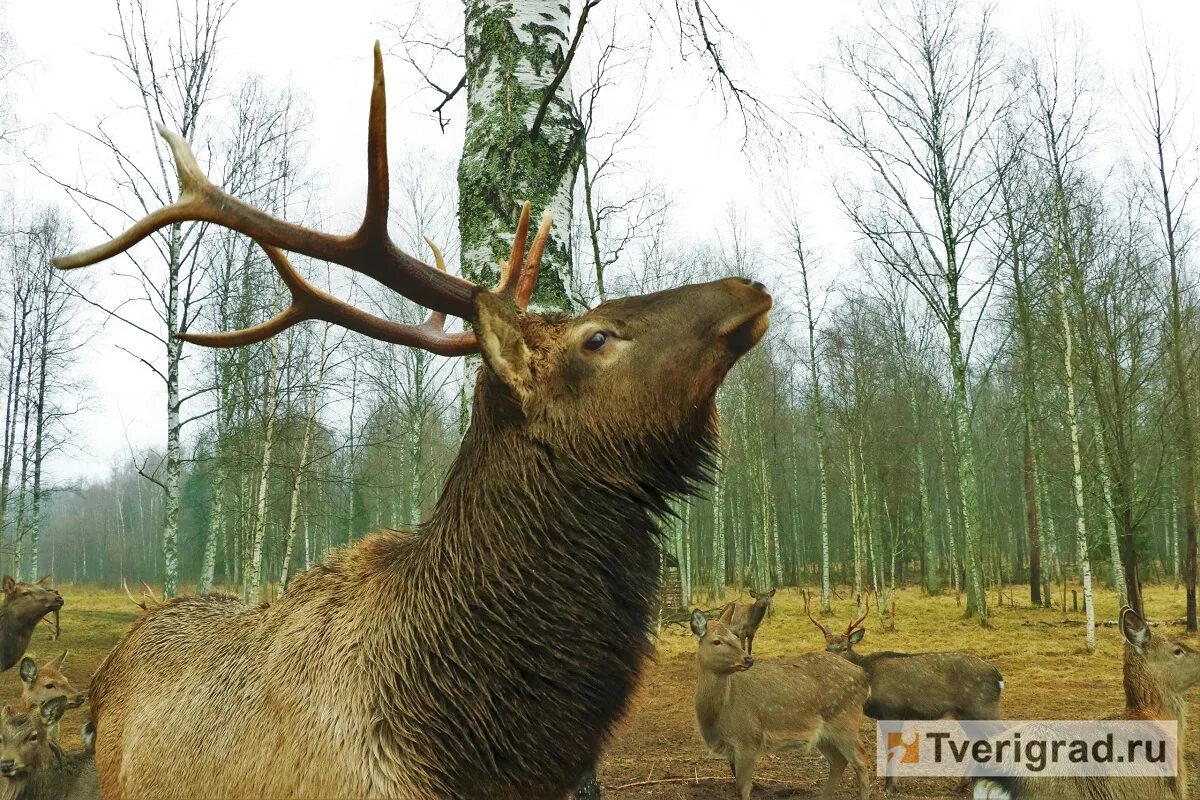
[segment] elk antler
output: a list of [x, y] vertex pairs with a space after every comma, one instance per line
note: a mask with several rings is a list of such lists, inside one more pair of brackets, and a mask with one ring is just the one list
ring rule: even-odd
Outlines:
[[[418, 347], [443, 355], [462, 355], [479, 350], [474, 332], [447, 333], [444, 329], [447, 314], [470, 320], [474, 314], [474, 297], [480, 286], [445, 272], [440, 252], [434, 247], [436, 267], [400, 251], [387, 234], [389, 183], [386, 141], [386, 104], [381, 50], [377, 41], [374, 50], [374, 79], [369, 112], [366, 210], [359, 229], [347, 237], [319, 232], [282, 220], [233, 198], [207, 179], [184, 138], [160, 126], [158, 131], [172, 149], [181, 189], [177, 201], [146, 216], [110, 242], [55, 260], [55, 266], [66, 270], [90, 265], [124, 252], [160, 228], [184, 221], [211, 222], [249, 236], [262, 247], [291, 294], [291, 305], [270, 320], [244, 330], [212, 334], [180, 334], [182, 340], [210, 347], [233, 347], [259, 342], [303, 320], [324, 320], [379, 340]], [[283, 249], [344, 266], [376, 280], [433, 313], [420, 325], [406, 325], [378, 317], [344, 302], [306, 281], [283, 254]], [[549, 212], [544, 214], [527, 257], [525, 251], [531, 204], [523, 204], [509, 260], [496, 292], [525, 309], [534, 290], [551, 223]]]
[[859, 618], [851, 623], [848, 627], [845, 635], [848, 636], [866, 619], [869, 612], [870, 592], [865, 595], [865, 605], [863, 613]]
[[803, 594], [805, 605], [805, 610], [811, 622], [821, 630], [826, 637], [832, 636], [831, 631], [811, 614], [808, 591], [804, 589]]

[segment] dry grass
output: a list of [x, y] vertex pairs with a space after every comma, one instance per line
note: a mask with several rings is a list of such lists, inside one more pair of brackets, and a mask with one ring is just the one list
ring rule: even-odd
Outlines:
[[[1017, 718], [1093, 719], [1113, 712], [1124, 705], [1120, 678], [1121, 640], [1116, 627], [1100, 627], [1096, 654], [1084, 652], [1082, 614], [1068, 614], [1066, 625], [1061, 611], [1006, 606], [993, 609], [993, 626], [987, 630], [964, 618], [953, 596], [926, 597], [915, 590], [903, 590], [897, 596], [897, 631], [881, 632], [874, 611], [866, 624], [869, 631], [861, 648], [864, 653], [882, 649], [918, 651], [969, 650], [993, 661], [1005, 675], [1004, 716]], [[724, 761], [711, 758], [698, 738], [692, 705], [695, 676], [693, 637], [681, 627], [671, 627], [662, 635], [657, 660], [648, 668], [643, 684], [600, 767], [606, 793], [617, 800], [733, 798], [733, 790]], [[52, 641], [50, 628], [42, 625], [35, 634], [28, 653], [41, 663], [66, 648], [72, 652], [65, 671], [81, 691], [95, 668], [137, 612], [123, 592], [67, 585], [59, 587], [67, 601], [61, 616], [61, 641]], [[820, 648], [820, 636], [805, 616], [798, 591], [781, 590], [755, 641], [756, 658], [786, 657]], [[816, 796], [825, 769], [819, 758], [790, 753], [761, 759], [755, 799]], [[1153, 621], [1177, 622], [1184, 616], [1184, 594], [1169, 587], [1146, 587], [1147, 613]], [[902, 798], [952, 798], [952, 780], [902, 782], [898, 788]], [[76, 747], [84, 710], [69, 712], [61, 731], [67, 748]], [[1118, 612], [1116, 596], [1102, 591], [1098, 596], [1098, 620], [1115, 620]], [[834, 600], [834, 617], [826, 624], [845, 626], [855, 609], [851, 600]], [[9, 702], [20, 694], [15, 668], [0, 683], [0, 701]], [[1187, 746], [1193, 776], [1200, 776], [1200, 737], [1193, 735]], [[1155, 633], [1183, 637], [1181, 626], [1171, 624], [1154, 628]], [[1200, 710], [1200, 692], [1195, 691], [1190, 708], [1194, 720]], [[626, 783], [671, 780], [623, 789]], [[873, 728], [864, 725], [864, 741], [872, 741]], [[710, 781], [680, 782], [696, 776], [718, 778]], [[851, 797], [848, 777], [839, 796]], [[1193, 780], [1193, 794], [1200, 797], [1200, 779]], [[1014, 596], [1027, 598], [1026, 590], [1016, 586]]]

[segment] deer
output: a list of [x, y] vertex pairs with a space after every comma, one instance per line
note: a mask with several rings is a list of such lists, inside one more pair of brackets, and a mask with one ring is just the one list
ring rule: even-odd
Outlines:
[[822, 792], [824, 800], [831, 798], [848, 763], [852, 766], [858, 783], [860, 800], [868, 800], [870, 789], [866, 752], [859, 737], [863, 706], [870, 692], [864, 671], [844, 660], [826, 653], [813, 653], [785, 661], [758, 662], [742, 648], [739, 636], [722, 619], [710, 623], [702, 611], [693, 610], [690, 629], [697, 638], [697, 660], [699, 675], [694, 701], [701, 735], [709, 749], [727, 759], [732, 771], [739, 800], [750, 800], [756, 760], [763, 749], [802, 745], [815, 746], [827, 761], [830, 771]]
[[[30, 712], [39, 708], [45, 701], [58, 697], [66, 698], [68, 709], [82, 706], [86, 701], [86, 695], [76, 691], [67, 677], [61, 672], [69, 651], [64, 650], [60, 655], [39, 667], [33, 659], [28, 656], [22, 658], [19, 667], [19, 675], [23, 686], [20, 701], [13, 707], [19, 711]], [[57, 721], [47, 729], [51, 743], [57, 745], [59, 726]]]
[[1124, 642], [1123, 679], [1126, 701], [1125, 710], [1104, 719], [1120, 720], [1176, 721], [1177, 725], [1176, 755], [1177, 773], [1175, 777], [1125, 776], [1049, 777], [1029, 778], [1021, 776], [977, 779], [973, 791], [975, 800], [1179, 800], [1192, 797], [1188, 792], [1187, 762], [1185, 757], [1187, 692], [1200, 683], [1200, 653], [1178, 639], [1163, 635], [1155, 636], [1146, 621], [1130, 606], [1121, 609], [1119, 625]]
[[[905, 653], [886, 651], [862, 655], [855, 652], [853, 648], [865, 638], [866, 629], [861, 626], [869, 614], [870, 598], [868, 593], [862, 615], [847, 626], [845, 633], [836, 634], [813, 616], [807, 590], [804, 595], [806, 615], [824, 636], [827, 652], [840, 656], [863, 669], [871, 686], [871, 695], [864, 708], [866, 715], [876, 720], [935, 720], [949, 717], [960, 720], [998, 720], [1000, 696], [1004, 686], [1003, 676], [993, 665], [975, 655], [967, 653]], [[894, 787], [894, 777], [886, 776], [885, 791], [890, 792]]]
[[750, 604], [729, 603], [723, 610], [719, 619], [737, 635], [748, 656], [752, 654], [754, 637], [776, 593], [775, 588], [760, 594], [752, 588], [748, 591], [754, 599]]
[[91, 754], [85, 750], [64, 755], [51, 743], [48, 733], [51, 726], [56, 726], [68, 705], [67, 698], [59, 696], [45, 701], [31, 711], [22, 711], [6, 705], [0, 712], [0, 800], [99, 800], [100, 794], [95, 767]]
[[53, 576], [47, 575], [32, 583], [18, 583], [11, 576], [5, 575], [1, 585], [4, 600], [0, 604], [0, 671], [6, 671], [16, 664], [25, 653], [37, 625], [41, 619], [51, 612], [57, 613], [65, 602], [61, 595], [51, 587]]
[[[183, 137], [160, 128], [173, 153], [181, 188], [176, 202], [147, 216], [106, 244], [55, 260], [60, 269], [81, 267], [118, 255], [163, 226], [199, 219], [240, 232], [258, 242], [291, 294], [291, 306], [265, 322], [243, 331], [180, 335], [189, 344], [229, 348], [260, 342], [302, 320], [319, 319], [386, 342], [448, 356], [481, 355], [469, 426], [430, 517], [410, 532], [373, 532], [296, 576], [278, 601], [262, 607], [219, 596], [177, 597], [146, 605], [100, 665], [88, 690], [99, 781], [105, 800], [272, 797], [562, 799], [591, 767], [625, 708], [651, 647], [647, 636], [658, 586], [658, 547], [671, 502], [710, 481], [720, 437], [714, 395], [732, 366], [766, 334], [771, 295], [749, 278], [730, 278], [607, 301], [577, 316], [529, 310], [552, 220], [545, 213], [528, 250], [530, 204], [523, 204], [500, 285], [491, 290], [446, 272], [438, 250], [431, 265], [399, 250], [388, 235], [388, 167], [382, 58], [376, 43], [368, 126], [367, 203], [362, 225], [349, 237], [326, 234], [273, 217], [230, 196], [208, 181]], [[356, 270], [431, 311], [423, 325], [405, 325], [365, 312], [313, 286], [290, 264], [286, 249]], [[447, 331], [447, 315], [470, 322], [467, 330]]]

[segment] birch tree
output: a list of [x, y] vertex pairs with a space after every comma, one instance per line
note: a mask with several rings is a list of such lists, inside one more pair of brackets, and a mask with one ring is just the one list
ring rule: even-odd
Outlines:
[[987, 5], [975, 12], [958, 0], [906, 0], [900, 5], [883, 0], [870, 11], [870, 21], [856, 37], [839, 39], [834, 68], [855, 96], [854, 104], [841, 103], [842, 83], [808, 94], [807, 107], [856, 156], [869, 177], [861, 183], [836, 187], [843, 207], [883, 263], [910, 284], [934, 312], [947, 337], [951, 439], [962, 509], [969, 610], [984, 626], [988, 620], [982, 563], [982, 524], [977, 456], [971, 425], [968, 380], [971, 322], [964, 314], [975, 299], [990, 292], [995, 267], [975, 262], [976, 243], [993, 212], [1000, 175], [986, 153], [988, 139], [1010, 110], [1012, 96], [1003, 78], [1003, 51]]

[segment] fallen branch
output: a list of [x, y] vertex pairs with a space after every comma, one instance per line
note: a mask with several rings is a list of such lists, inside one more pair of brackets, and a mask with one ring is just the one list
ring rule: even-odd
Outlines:
[[[715, 782], [733, 782], [733, 777], [713, 776], [692, 776], [638, 781], [606, 788], [611, 791], [617, 791], [653, 785], [688, 783]], [[780, 780], [755, 776], [755, 783], [768, 783], [783, 784], [787, 782]]]

